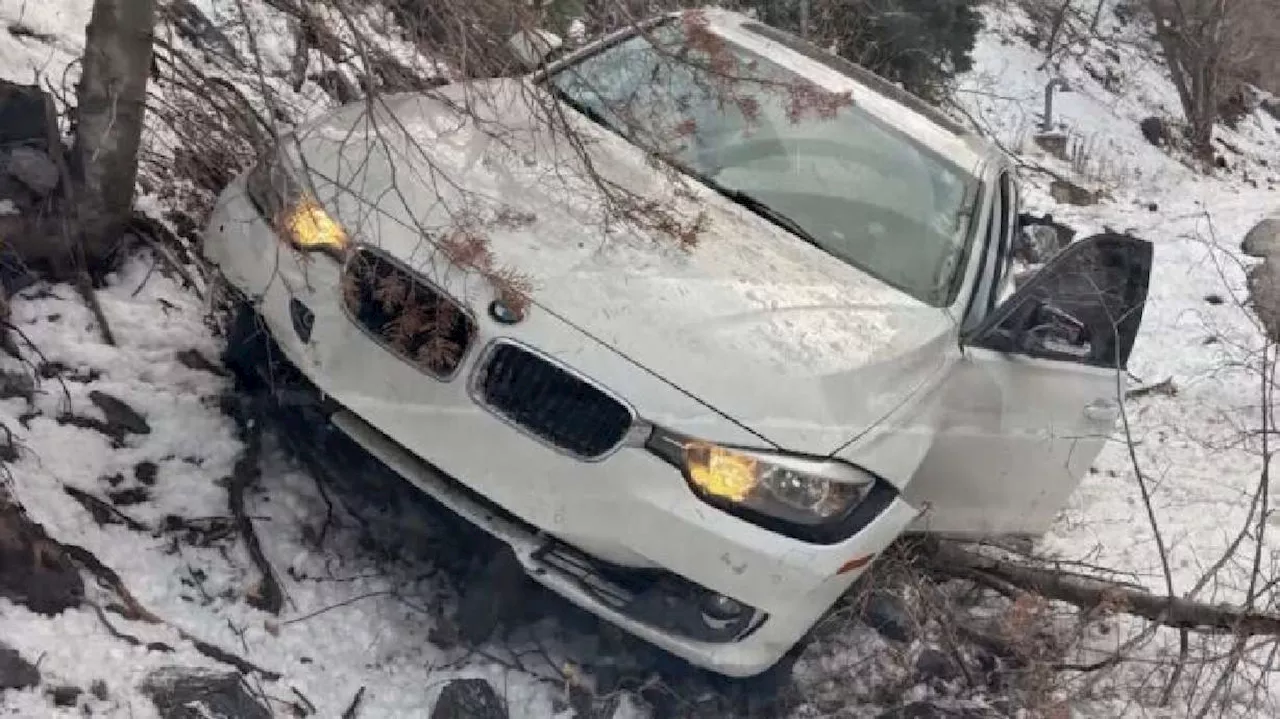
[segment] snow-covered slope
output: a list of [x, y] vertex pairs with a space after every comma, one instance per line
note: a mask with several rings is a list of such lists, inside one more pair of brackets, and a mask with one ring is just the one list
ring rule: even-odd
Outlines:
[[[1161, 594], [1166, 590], [1160, 549], [1137, 479], [1139, 468], [1150, 491], [1154, 518], [1169, 561], [1174, 591], [1211, 602], [1245, 602], [1255, 545], [1248, 537], [1236, 549], [1238, 558], [1212, 568], [1246, 527], [1262, 470], [1262, 429], [1264, 339], [1247, 304], [1244, 273], [1250, 261], [1239, 252], [1240, 239], [1263, 217], [1280, 212], [1280, 120], [1260, 110], [1246, 117], [1234, 131], [1219, 127], [1215, 146], [1229, 168], [1208, 177], [1145, 140], [1139, 122], [1153, 116], [1175, 121], [1181, 116], [1177, 95], [1143, 26], [1118, 22], [1109, 7], [1102, 27], [1110, 41], [1096, 40], [1063, 61], [1056, 73], [1040, 69], [1045, 57], [1018, 38], [1031, 23], [1018, 12], [987, 12], [989, 28], [975, 54], [977, 68], [964, 79], [958, 98], [969, 114], [987, 125], [1005, 145], [1023, 154], [1029, 209], [1049, 213], [1086, 233], [1107, 227], [1129, 231], [1155, 243], [1156, 260], [1141, 334], [1130, 364], [1131, 385], [1171, 381], [1177, 393], [1157, 392], [1127, 402], [1133, 453], [1121, 434], [1106, 450], [1042, 546], [1047, 551], [1112, 570]], [[1065, 78], [1072, 90], [1055, 96], [1054, 120], [1088, 150], [1076, 167], [1112, 197], [1094, 207], [1056, 204], [1046, 191], [1050, 178], [1035, 167], [1066, 171], [1070, 165], [1045, 156], [1034, 144], [1047, 82], [1055, 76]], [[1280, 712], [1280, 684], [1263, 680], [1264, 706], [1238, 705], [1243, 715], [1264, 716]], [[1139, 697], [1148, 701], [1162, 687], [1144, 688], [1145, 679], [1125, 688], [1119, 705], [1097, 711], [1110, 715]], [[1274, 572], [1275, 542], [1268, 537], [1262, 555], [1261, 587]], [[1118, 647], [1128, 636], [1126, 631], [1098, 639], [1099, 649]], [[1254, 599], [1258, 606], [1273, 606], [1276, 599], [1269, 588]], [[1258, 676], [1256, 669], [1240, 668], [1242, 686]], [[1167, 651], [1176, 632], [1156, 642]]]
[[[302, 707], [321, 717], [338, 717], [360, 693], [359, 717], [426, 716], [447, 680], [465, 675], [488, 678], [516, 717], [575, 716], [565, 702], [575, 681], [610, 683], [569, 666], [587, 662], [634, 665], [641, 660], [603, 642], [607, 633], [564, 610], [479, 653], [452, 645], [445, 620], [456, 600], [448, 575], [427, 551], [388, 553], [339, 507], [331, 526], [326, 498], [306, 471], [268, 440], [262, 479], [247, 501], [264, 548], [286, 591], [286, 606], [278, 618], [251, 608], [245, 599], [258, 577], [230, 522], [225, 481], [246, 449], [219, 402], [230, 380], [193, 364], [189, 349], [214, 359], [220, 344], [205, 322], [206, 306], [145, 253], [127, 263], [100, 296], [120, 346], [102, 345], [87, 311], [68, 287], [30, 288], [14, 299], [12, 321], [49, 362], [66, 366], [58, 377], [43, 380], [33, 400], [0, 400], [0, 423], [13, 432], [23, 454], [8, 466], [17, 500], [58, 540], [87, 548], [118, 573], [140, 603], [173, 626], [156, 627], [81, 607], [47, 619], [0, 598], [0, 638], [39, 665], [47, 686], [107, 681], [105, 699], [86, 693], [75, 707], [55, 707], [42, 687], [4, 693], [1, 705], [23, 716], [73, 716], [86, 710], [111, 716], [151, 717], [156, 710], [137, 688], [149, 671], [172, 664], [225, 669], [178, 635], [176, 627], [283, 675], [278, 682], [249, 682], [281, 716]], [[1143, 330], [1130, 370], [1142, 384], [1171, 378], [1177, 394], [1153, 393], [1128, 403], [1134, 454], [1122, 440], [1112, 444], [1043, 544], [1044, 550], [1113, 569], [1162, 591], [1161, 559], [1135, 474], [1134, 457], [1146, 478], [1177, 593], [1189, 592], [1243, 527], [1259, 474], [1260, 334], [1244, 303], [1244, 266], [1238, 242], [1257, 219], [1280, 209], [1280, 122], [1260, 112], [1220, 136], [1230, 170], [1208, 177], [1145, 141], [1138, 124], [1148, 116], [1178, 117], [1177, 97], [1138, 26], [1104, 27], [1116, 36], [1066, 55], [1057, 71], [1072, 88], [1056, 98], [1054, 115], [1082, 150], [1073, 164], [1045, 156], [1031, 142], [1050, 72], [1039, 69], [1044, 57], [1019, 37], [1029, 22], [1009, 2], [987, 12], [988, 25], [957, 97], [963, 109], [1023, 160], [1027, 209], [1050, 213], [1085, 233], [1106, 227], [1131, 231], [1156, 243], [1156, 265]], [[856, 624], [809, 654], [799, 668], [812, 699], [801, 716], [873, 713], [888, 702], [967, 694], [959, 683], [919, 683], [888, 665], [911, 667], [920, 647], [894, 645]], [[0, 3], [0, 78], [70, 87], [90, 0]], [[255, 43], [265, 60], [266, 82], [293, 122], [312, 116], [335, 102], [317, 81], [290, 86], [292, 30], [286, 18], [259, 0], [244, 0], [254, 32], [245, 32], [235, 0], [196, 2], [245, 57]], [[152, 431], [113, 443], [99, 432], [57, 421], [65, 412], [94, 417], [91, 390], [117, 396], [144, 414]], [[1113, 716], [1151, 700], [1150, 691], [1124, 673], [1094, 692], [1090, 711]], [[1109, 198], [1089, 208], [1057, 204], [1049, 193], [1050, 174], [1078, 174], [1108, 190]], [[147, 530], [99, 522], [65, 493], [65, 486], [120, 501], [117, 508]], [[1228, 562], [1198, 595], [1206, 600], [1240, 600], [1246, 566]], [[257, 73], [222, 71], [251, 99], [264, 95]], [[429, 62], [390, 32], [384, 49], [411, 64]], [[1118, 645], [1136, 626], [1117, 622], [1116, 631], [1093, 642], [1099, 648]], [[174, 196], [156, 193], [140, 203], [158, 215], [171, 208]], [[155, 126], [150, 147], [167, 148], [178, 139], [165, 126]], [[641, 712], [628, 698], [614, 717]], [[114, 631], [138, 637], [138, 646], [119, 639]], [[368, 23], [388, 23], [370, 10]], [[147, 647], [161, 641], [174, 651]], [[1259, 715], [1280, 711], [1274, 702]]]

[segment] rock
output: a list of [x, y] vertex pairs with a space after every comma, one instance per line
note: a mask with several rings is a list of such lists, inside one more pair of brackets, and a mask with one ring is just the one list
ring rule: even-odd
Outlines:
[[1050, 193], [1054, 200], [1060, 203], [1081, 206], [1089, 206], [1097, 204], [1100, 198], [1100, 193], [1068, 180], [1062, 179], [1055, 179], [1050, 185]]
[[111, 492], [107, 494], [112, 503], [118, 506], [131, 506], [145, 502], [150, 499], [149, 493], [144, 486]]
[[158, 466], [155, 462], [145, 461], [137, 464], [134, 469], [135, 478], [142, 484], [148, 486], [154, 486], [158, 475]]
[[1247, 233], [1241, 245], [1242, 252], [1250, 256], [1263, 258], [1280, 253], [1280, 217], [1270, 217], [1262, 220]]
[[1053, 156], [1061, 160], [1066, 161], [1068, 148], [1068, 138], [1066, 134], [1059, 132], [1044, 132], [1034, 136], [1035, 143], [1043, 150]]
[[901, 600], [883, 591], [873, 591], [866, 597], [861, 616], [862, 621], [883, 637], [896, 642], [910, 642], [914, 635], [913, 624], [909, 617], [909, 613]]
[[1163, 148], [1168, 145], [1170, 138], [1170, 134], [1168, 124], [1162, 118], [1156, 117], [1148, 117], [1140, 122], [1140, 129], [1142, 134], [1147, 141], [1154, 146]]
[[1261, 322], [1268, 337], [1273, 341], [1280, 341], [1280, 262], [1270, 258], [1265, 261], [1249, 269], [1247, 273], [1247, 284], [1251, 304], [1254, 312]]
[[29, 403], [33, 400], [35, 392], [35, 379], [25, 371], [5, 370], [0, 370], [0, 399], [22, 398]]
[[1280, 97], [1272, 97], [1263, 100], [1260, 104], [1259, 108], [1277, 120], [1280, 120]]
[[271, 719], [272, 713], [248, 692], [239, 674], [181, 667], [165, 667], [147, 676], [140, 688], [143, 694], [149, 697], [155, 705], [162, 719]]
[[117, 428], [127, 433], [140, 434], [149, 434], [151, 429], [148, 423], [137, 411], [121, 400], [103, 392], [95, 390], [89, 393], [89, 400], [103, 412], [108, 426]]
[[76, 705], [81, 694], [83, 694], [83, 690], [76, 686], [72, 685], [60, 685], [46, 689], [46, 693], [52, 700], [55, 705], [61, 707], [70, 707]]
[[197, 48], [220, 56], [238, 65], [242, 64], [241, 58], [225, 34], [194, 4], [188, 0], [175, 0], [161, 7], [159, 11], [163, 17], [171, 22], [180, 37], [184, 38]]
[[90, 692], [95, 698], [104, 701], [109, 697], [108, 687], [105, 681], [101, 679], [95, 679], [90, 686]]
[[936, 680], [948, 681], [958, 676], [959, 670], [951, 657], [941, 651], [931, 647], [927, 647], [921, 651], [916, 660], [915, 667], [916, 675], [922, 680]]
[[45, 152], [27, 147], [17, 147], [10, 151], [5, 171], [20, 182], [37, 196], [43, 198], [52, 193], [59, 183], [59, 172], [55, 164]]
[[1014, 253], [1016, 257], [1029, 264], [1043, 264], [1072, 242], [1077, 233], [1075, 229], [1069, 226], [1055, 221], [1051, 213], [1039, 217], [1023, 212], [1018, 218], [1018, 223], [1021, 230], [1014, 238]]
[[45, 94], [38, 86], [17, 84], [0, 79], [0, 146], [17, 143], [37, 143], [43, 146], [47, 141], [48, 135], [45, 111]]
[[0, 595], [26, 607], [34, 612], [51, 616], [80, 604], [84, 594], [83, 578], [59, 544], [50, 539], [40, 526], [30, 520], [20, 508], [0, 496]]
[[1064, 246], [1071, 243], [1077, 234], [1077, 230], [1069, 225], [1056, 221], [1052, 214], [1046, 214], [1039, 216], [1025, 212], [1018, 215], [1017, 222], [1020, 227], [1027, 227], [1037, 225], [1044, 225], [1052, 228], [1057, 234]]
[[1015, 255], [1031, 264], [1042, 264], [1046, 262], [1060, 251], [1064, 245], [1057, 233], [1052, 227], [1044, 225], [1033, 225], [1023, 229], [1016, 241]]
[[0, 693], [7, 689], [23, 689], [38, 685], [41, 680], [40, 673], [34, 665], [27, 661], [15, 650], [0, 642]]
[[490, 683], [484, 679], [472, 678], [451, 681], [442, 691], [431, 713], [431, 719], [507, 719], [508, 715], [507, 710]]

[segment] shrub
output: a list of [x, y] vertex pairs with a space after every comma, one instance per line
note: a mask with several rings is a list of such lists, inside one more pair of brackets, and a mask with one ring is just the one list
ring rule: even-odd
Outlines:
[[[809, 39], [861, 65], [927, 99], [938, 101], [955, 75], [972, 68], [971, 53], [983, 24], [975, 0], [810, 0]], [[795, 0], [757, 0], [760, 17], [770, 24], [796, 32], [800, 29], [799, 3]]]

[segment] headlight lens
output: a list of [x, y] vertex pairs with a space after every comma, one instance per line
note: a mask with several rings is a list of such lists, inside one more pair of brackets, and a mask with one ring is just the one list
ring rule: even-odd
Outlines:
[[693, 490], [705, 500], [730, 510], [741, 510], [753, 515], [761, 515], [798, 527], [819, 527], [841, 522], [868, 497], [878, 482], [874, 476], [849, 464], [833, 460], [732, 448], [656, 430], [648, 443], [650, 449], [681, 469]]
[[246, 179], [246, 190], [250, 199], [264, 217], [270, 221], [280, 237], [296, 249], [303, 252], [323, 252], [341, 259], [350, 247], [350, 239], [340, 223], [327, 212], [322, 205], [295, 175], [282, 153], [274, 152], [251, 170]]
[[281, 233], [294, 247], [304, 251], [325, 251], [339, 256], [346, 252], [349, 245], [349, 239], [341, 225], [325, 211], [315, 199], [305, 194], [300, 197], [283, 213], [278, 222]]

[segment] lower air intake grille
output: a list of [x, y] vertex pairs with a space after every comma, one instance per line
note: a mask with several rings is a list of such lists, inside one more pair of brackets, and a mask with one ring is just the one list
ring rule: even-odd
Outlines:
[[583, 459], [595, 459], [603, 456], [620, 444], [632, 425], [632, 414], [625, 405], [602, 390], [563, 368], [530, 351], [509, 343], [500, 343], [493, 348], [476, 384], [480, 400], [501, 416], [551, 445]]
[[379, 343], [402, 358], [437, 378], [446, 379], [453, 376], [475, 335], [475, 325], [469, 316], [452, 300], [404, 266], [369, 248], [360, 248], [347, 264], [342, 285], [343, 301], [352, 319]]

